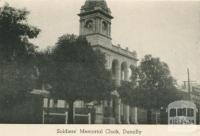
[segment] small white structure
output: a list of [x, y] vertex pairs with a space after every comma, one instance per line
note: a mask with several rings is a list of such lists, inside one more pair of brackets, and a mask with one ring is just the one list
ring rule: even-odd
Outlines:
[[196, 114], [198, 111], [196, 106], [193, 102], [189, 101], [186, 101], [182, 100], [180, 101], [176, 101], [169, 104], [168, 107], [167, 112], [168, 110], [168, 124], [196, 124]]

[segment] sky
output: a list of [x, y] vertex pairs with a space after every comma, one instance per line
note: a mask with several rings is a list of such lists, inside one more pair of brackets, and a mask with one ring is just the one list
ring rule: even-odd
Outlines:
[[[190, 79], [200, 83], [200, 60], [199, 62], [200, 55], [200, 1], [166, 1], [162, 0], [158, 1], [136, 0], [107, 0], [108, 7], [110, 8], [114, 17], [112, 21], [112, 34], [113, 44], [119, 44], [124, 48], [128, 47], [131, 50], [136, 50], [139, 59], [143, 58], [145, 54], [152, 54], [152, 56], [157, 57], [168, 64], [172, 75], [178, 82], [180, 84], [187, 79], [187, 68], [190, 68]], [[81, 6], [84, 4], [85, 0], [0, 0], [0, 5], [6, 2], [15, 7], [20, 8], [25, 8], [30, 11], [28, 22], [33, 25], [38, 27], [42, 30], [37, 39], [31, 40], [34, 44], [38, 45], [40, 49], [44, 49], [49, 46], [54, 46], [58, 38], [59, 37], [64, 34], [79, 34], [79, 18], [77, 15], [80, 11]]]

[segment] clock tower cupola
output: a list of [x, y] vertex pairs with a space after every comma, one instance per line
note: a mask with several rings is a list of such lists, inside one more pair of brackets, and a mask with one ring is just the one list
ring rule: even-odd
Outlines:
[[91, 44], [93, 46], [97, 45], [109, 48], [110, 47], [112, 46], [111, 39], [111, 21], [113, 18], [105, 0], [86, 0], [85, 4], [81, 7], [81, 11], [79, 15], [80, 17], [80, 35], [83, 35], [87, 37], [87, 39]]

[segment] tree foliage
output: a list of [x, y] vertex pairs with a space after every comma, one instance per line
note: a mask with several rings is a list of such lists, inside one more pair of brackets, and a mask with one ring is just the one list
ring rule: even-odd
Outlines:
[[159, 58], [155, 58], [150, 55], [146, 55], [142, 60], [139, 66], [137, 67], [132, 67], [132, 78], [131, 76], [132, 81], [130, 82], [122, 82], [122, 84], [118, 89], [118, 91], [121, 97], [123, 102], [131, 105], [140, 107], [148, 109], [160, 109], [161, 107], [165, 107], [171, 102], [175, 100], [180, 99], [177, 95], [176, 82], [172, 76], [171, 77], [170, 71], [168, 66], [165, 62], [161, 62]]
[[154, 109], [159, 109], [163, 106], [164, 107], [168, 105], [171, 102], [177, 99], [175, 94], [176, 94], [177, 89], [176, 88], [176, 82], [173, 77], [172, 77], [168, 66], [165, 62], [161, 62], [159, 58], [155, 58], [150, 55], [146, 55], [142, 60], [139, 67], [139, 87], [141, 91], [143, 94], [145, 101], [142, 103], [144, 107]]
[[56, 46], [52, 51], [53, 66], [53, 70], [50, 74], [52, 75], [50, 83], [54, 89], [52, 89], [52, 95], [59, 98], [63, 97], [64, 99], [69, 100], [76, 100], [78, 99], [87, 101], [91, 101], [95, 99], [100, 99], [105, 98], [110, 91], [111, 85], [111, 79], [110, 72], [105, 69], [105, 59], [103, 54], [99, 51], [94, 51], [87, 41], [84, 37], [78, 37], [74, 35], [65, 35], [60, 37]]
[[[46, 83], [50, 84], [52, 88], [50, 89], [52, 97], [56, 99], [63, 99], [68, 102], [70, 107], [69, 112], [73, 112], [72, 108], [74, 100], [82, 100], [86, 102], [90, 102], [94, 100], [100, 101], [100, 100], [108, 98], [110, 94], [112, 87], [112, 83], [111, 76], [110, 72], [105, 69], [105, 58], [103, 54], [98, 50], [94, 51], [93, 49], [87, 41], [85, 37], [80, 36], [78, 37], [74, 35], [62, 35], [59, 39], [56, 45], [52, 50], [50, 54], [50, 58], [52, 61], [52, 63], [48, 65], [47, 69], [48, 76], [43, 76]], [[69, 119], [72, 119], [72, 114], [69, 114]]]
[[35, 46], [29, 42], [29, 39], [36, 38], [40, 31], [38, 28], [31, 26], [27, 23], [27, 16], [29, 12], [24, 9], [18, 9], [11, 7], [7, 4], [0, 8], [0, 67], [0, 83], [1, 81], [0, 90], [0, 107], [3, 109], [10, 109], [21, 102], [25, 99], [27, 94], [33, 89], [36, 74], [35, 72], [34, 65], [31, 63], [34, 59], [35, 50]]
[[34, 44], [29, 43], [28, 40], [30, 38], [36, 38], [40, 31], [38, 28], [32, 26], [27, 23], [27, 16], [29, 13], [27, 10], [23, 9], [16, 9], [12, 7], [10, 7], [7, 3], [5, 6], [0, 8], [0, 54], [1, 60], [8, 61], [14, 60], [19, 58], [19, 56], [21, 60], [23, 56], [25, 59], [28, 55], [34, 52], [35, 46], [32, 45]]

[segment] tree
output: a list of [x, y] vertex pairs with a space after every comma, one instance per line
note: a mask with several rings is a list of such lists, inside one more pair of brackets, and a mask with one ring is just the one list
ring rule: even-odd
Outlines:
[[[35, 72], [34, 65], [31, 63], [34, 59], [35, 50], [35, 46], [29, 42], [29, 39], [36, 38], [40, 31], [38, 28], [31, 26], [27, 23], [27, 16], [29, 12], [24, 9], [15, 9], [7, 4], [0, 8], [0, 67], [0, 94], [1, 92], [0, 99], [0, 105], [1, 111], [8, 110], [12, 110], [12, 108], [21, 103], [22, 103], [28, 94], [33, 88], [36, 74]], [[8, 121], [10, 118], [8, 115]], [[6, 112], [9, 113], [9, 111]]]
[[1, 62], [4, 61], [8, 61], [15, 60], [19, 58], [22, 59], [26, 58], [29, 54], [34, 53], [35, 47], [33, 44], [29, 43], [28, 40], [30, 38], [36, 38], [40, 31], [38, 28], [31, 26], [25, 22], [27, 22], [27, 16], [29, 13], [27, 10], [23, 9], [24, 10], [18, 9], [14, 9], [16, 8], [10, 7], [7, 3], [5, 6], [0, 8], [0, 52]]
[[78, 100], [82, 100], [86, 102], [90, 102], [94, 100], [101, 101], [99, 100], [107, 99], [110, 94], [112, 87], [112, 83], [111, 76], [110, 72], [105, 69], [105, 58], [103, 54], [99, 51], [94, 51], [90, 45], [87, 41], [85, 37], [80, 36], [78, 37], [74, 35], [62, 35], [59, 39], [56, 45], [52, 50], [52, 57], [53, 63], [49, 72], [48, 73], [50, 77], [45, 79], [52, 87], [51, 92], [52, 97], [56, 99], [63, 99], [67, 101], [69, 105], [69, 123], [73, 123], [73, 105], [74, 101]]
[[167, 64], [163, 62], [161, 62], [159, 58], [155, 58], [150, 55], [146, 55], [142, 60], [139, 67], [139, 87], [142, 98], [143, 96], [143, 101], [141, 101], [140, 105], [141, 105], [147, 109], [148, 109], [148, 116], [147, 114], [148, 119], [148, 123], [152, 122], [151, 121], [150, 117], [151, 115], [151, 110], [154, 109], [160, 109], [161, 107], [165, 107], [171, 102], [178, 99], [175, 94], [176, 94], [177, 89], [176, 88], [176, 83], [173, 77], [171, 76], [169, 68]]

